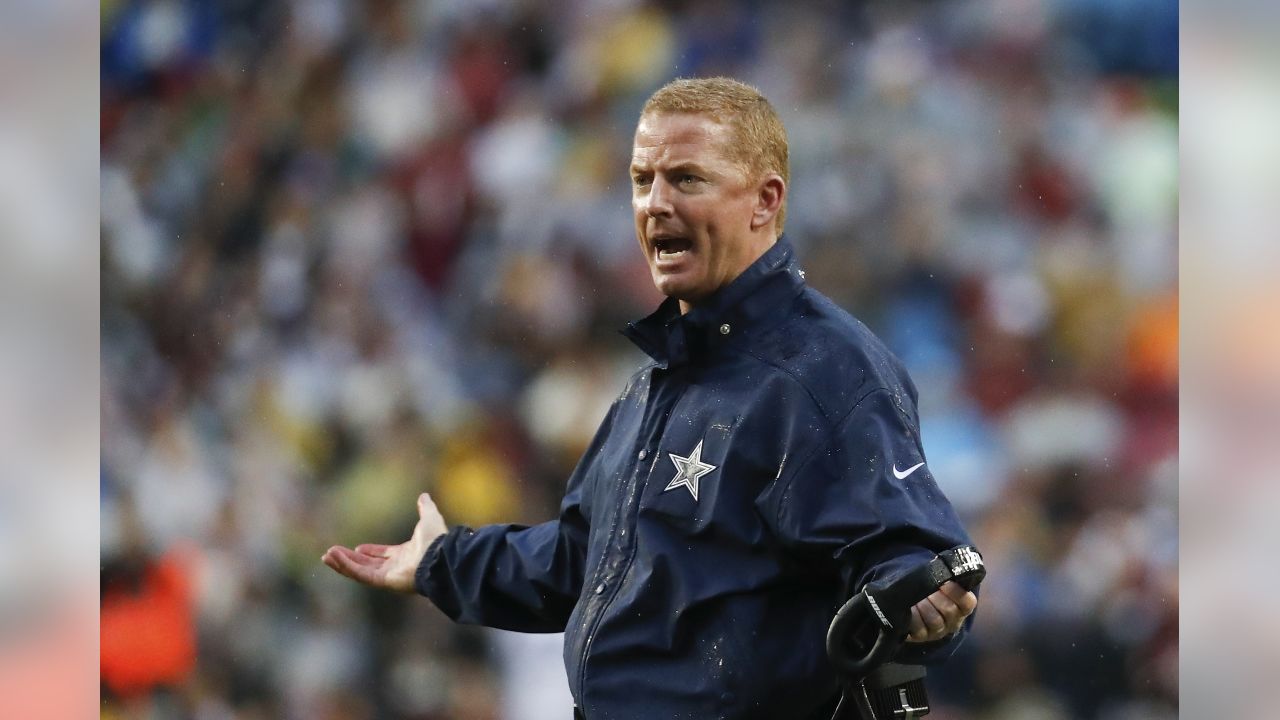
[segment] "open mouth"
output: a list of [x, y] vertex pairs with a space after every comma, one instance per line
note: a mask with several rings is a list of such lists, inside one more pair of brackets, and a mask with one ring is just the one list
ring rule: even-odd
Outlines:
[[681, 237], [657, 237], [653, 239], [653, 245], [658, 261], [673, 261], [678, 259], [691, 249], [692, 243], [689, 239]]

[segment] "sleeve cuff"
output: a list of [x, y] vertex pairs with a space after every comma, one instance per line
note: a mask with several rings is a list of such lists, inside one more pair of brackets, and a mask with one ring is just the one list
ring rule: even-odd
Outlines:
[[419, 563], [415, 573], [415, 591], [430, 599], [449, 615], [449, 609], [444, 606], [450, 604], [445, 599], [448, 595], [446, 586], [450, 587], [453, 583], [449, 582], [445, 557], [447, 548], [455, 542], [457, 536], [470, 529], [463, 526], [456, 526], [447, 532], [437, 537], [429, 546]]

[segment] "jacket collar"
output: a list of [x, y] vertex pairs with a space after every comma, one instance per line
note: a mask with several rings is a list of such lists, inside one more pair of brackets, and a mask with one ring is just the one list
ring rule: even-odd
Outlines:
[[649, 316], [627, 325], [622, 332], [663, 368], [684, 364], [720, 346], [770, 326], [772, 319], [784, 316], [793, 298], [803, 289], [804, 276], [795, 259], [793, 248], [783, 235], [765, 253], [729, 284], [712, 294], [687, 314], [681, 316], [676, 298], [668, 298]]

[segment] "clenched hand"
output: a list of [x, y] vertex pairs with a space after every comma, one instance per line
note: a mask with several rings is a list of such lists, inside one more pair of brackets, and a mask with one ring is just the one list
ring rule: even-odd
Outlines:
[[409, 540], [398, 545], [362, 544], [353, 549], [337, 546], [330, 547], [321, 558], [326, 565], [343, 575], [370, 586], [407, 593], [415, 592], [415, 574], [419, 564], [432, 542], [447, 531], [445, 521], [428, 494], [422, 493], [418, 499], [419, 520]]
[[975, 609], [978, 601], [976, 595], [953, 581], [947, 581], [937, 591], [913, 606], [907, 642], [927, 642], [939, 640], [952, 634], [959, 630], [964, 621]]

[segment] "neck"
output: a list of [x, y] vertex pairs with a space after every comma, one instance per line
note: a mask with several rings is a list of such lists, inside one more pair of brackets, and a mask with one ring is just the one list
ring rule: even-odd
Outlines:
[[[777, 241], [780, 236], [774, 235], [756, 252], [752, 253], [748, 262], [741, 268], [728, 280], [717, 291], [730, 284], [769, 250]], [[696, 306], [696, 302], [683, 299], [677, 299], [681, 316], [688, 314]]]

